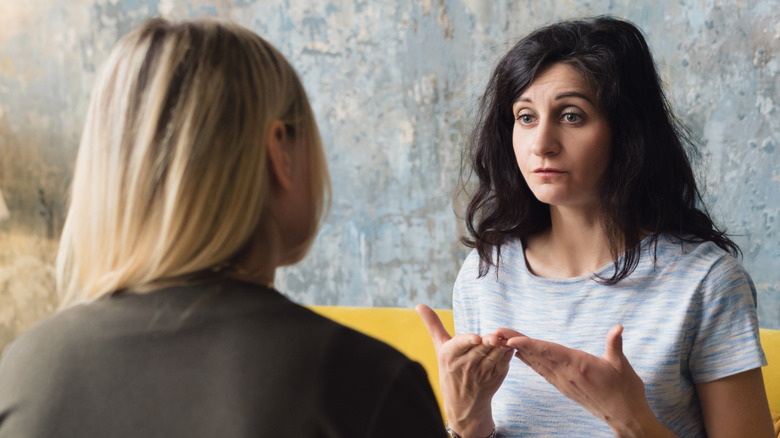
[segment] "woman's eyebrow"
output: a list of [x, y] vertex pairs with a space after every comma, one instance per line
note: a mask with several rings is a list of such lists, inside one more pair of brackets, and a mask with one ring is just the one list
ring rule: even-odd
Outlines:
[[587, 96], [581, 93], [574, 91], [568, 91], [570, 92], [565, 92], [558, 94], [555, 96], [555, 100], [559, 100], [565, 98], [571, 97], [575, 97], [583, 99], [587, 101], [592, 104], [594, 104], [594, 102]]
[[[560, 93], [554, 96], [554, 100], [558, 100], [571, 97], [575, 97], [583, 99], [594, 105], [595, 105], [592, 99], [586, 95], [576, 91], [569, 91], [567, 92]], [[534, 103], [529, 97], [521, 96], [515, 102], [523, 102]]]

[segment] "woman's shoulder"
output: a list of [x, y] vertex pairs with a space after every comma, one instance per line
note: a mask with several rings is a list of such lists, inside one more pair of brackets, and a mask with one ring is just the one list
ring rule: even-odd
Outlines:
[[[327, 319], [324, 323], [331, 328], [321, 339], [321, 350], [310, 356], [318, 366], [311, 370], [316, 384], [321, 385], [327, 401], [324, 408], [332, 421], [354, 425], [367, 422], [367, 430], [405, 436], [444, 436], [441, 419], [437, 403], [424, 368], [388, 344]], [[398, 418], [407, 418], [399, 423]]]
[[[167, 351], [178, 351], [193, 357], [202, 357], [208, 351], [220, 357], [211, 359], [228, 367], [251, 370], [273, 350], [279, 363], [303, 361], [322, 370], [349, 369], [378, 384], [391, 381], [414, 362], [389, 345], [322, 316], [306, 307], [294, 303], [272, 290], [263, 297], [257, 296], [264, 291], [234, 290], [223, 293], [204, 294], [197, 290], [180, 291], [169, 290], [150, 295], [106, 298], [73, 306], [44, 319], [20, 336], [4, 350], [0, 364], [0, 378], [37, 378], [28, 371], [36, 368], [42, 373], [62, 377], [81, 373], [79, 364], [86, 361], [98, 364], [116, 357], [130, 357], [148, 347], [165, 357]], [[219, 351], [233, 353], [220, 356]]]
[[[40, 387], [39, 382], [43, 382], [59, 380], [59, 376], [65, 376], [75, 367], [79, 366], [79, 355], [87, 349], [88, 339], [100, 335], [101, 331], [93, 325], [89, 315], [91, 306], [83, 303], [49, 316], [36, 323], [5, 347], [0, 358], [0, 386], [10, 390], [14, 388], [25, 388], [35, 390]], [[6, 396], [12, 397], [10, 393], [6, 392]]]
[[360, 368], [361, 364], [370, 365], [369, 369], [375, 374], [394, 375], [413, 362], [395, 348], [384, 342], [306, 309], [310, 314], [308, 318], [318, 327], [319, 337], [318, 345], [322, 348], [323, 357], [326, 363], [335, 363], [348, 364]]
[[16, 354], [24, 354], [32, 349], [41, 349], [52, 354], [70, 348], [72, 340], [77, 339], [82, 335], [86, 335], [95, 326], [91, 316], [94, 303], [80, 303], [48, 316], [42, 319], [34, 324], [6, 347], [6, 354], [12, 351]]
[[662, 234], [657, 237], [656, 245], [652, 245], [645, 242], [644, 250], [648, 256], [645, 263], [652, 265], [655, 272], [663, 272], [677, 276], [701, 278], [720, 279], [724, 277], [745, 277], [749, 282], [749, 276], [740, 262], [731, 254], [713, 242], [709, 241], [698, 242], [687, 236], [682, 238], [666, 234]]
[[656, 255], [660, 258], [663, 257], [677, 261], [686, 259], [700, 262], [701, 263], [715, 263], [721, 260], [736, 261], [736, 259], [728, 252], [713, 242], [696, 240], [694, 236], [679, 236], [663, 233], [644, 240], [643, 245], [643, 250]]
[[300, 342], [303, 349], [341, 348], [345, 345], [352, 345], [376, 356], [393, 357], [394, 349], [371, 338], [341, 325], [291, 301], [275, 290], [242, 283], [225, 282], [212, 285], [175, 287], [142, 294], [117, 294], [74, 305], [39, 321], [5, 348], [4, 360], [24, 361], [41, 359], [66, 361], [68, 357], [87, 352], [97, 352], [107, 345], [117, 348], [115, 341], [143, 343], [154, 337], [162, 337], [168, 342], [177, 342], [177, 338], [188, 339], [187, 333], [197, 330], [199, 339], [220, 342], [229, 337], [231, 342], [247, 346], [255, 345], [282, 333]]
[[[500, 248], [500, 261], [501, 265], [508, 264], [515, 264], [518, 260], [525, 264], [523, 242], [518, 238], [509, 238]], [[478, 272], [480, 261], [480, 256], [476, 248], [470, 250], [461, 266], [460, 274], [470, 274], [473, 272]], [[499, 251], [498, 247], [492, 247], [491, 256], [494, 262], [498, 259]], [[493, 271], [494, 267], [491, 267], [490, 271]]]

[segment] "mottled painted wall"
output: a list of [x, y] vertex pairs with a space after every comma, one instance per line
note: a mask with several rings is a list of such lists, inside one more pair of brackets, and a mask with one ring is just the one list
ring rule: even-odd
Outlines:
[[255, 0], [0, 0], [0, 186], [12, 218], [0, 223], [0, 347], [54, 308], [52, 265], [65, 210], [66, 192], [94, 73], [118, 37], [149, 16], [160, 15], [175, 18], [215, 15], [231, 18], [257, 31], [286, 54], [301, 74], [319, 120], [333, 176], [334, 197], [332, 213], [309, 257], [300, 265], [282, 270], [277, 286], [302, 303], [403, 306], [421, 302], [448, 308], [451, 286], [466, 250], [456, 242], [463, 228], [453, 211], [452, 194], [458, 175], [460, 151], [476, 97], [497, 57], [517, 38], [537, 26], [567, 17], [607, 13], [628, 18], [645, 29], [677, 110], [706, 146], [701, 171], [713, 212], [738, 239], [758, 289], [761, 326], [780, 329], [780, 101], [780, 0], [758, 1], [673, 0], [652, 3], [613, 0], [527, 1], [425, 0], [364, 1], [358, 0], [297, 1]]

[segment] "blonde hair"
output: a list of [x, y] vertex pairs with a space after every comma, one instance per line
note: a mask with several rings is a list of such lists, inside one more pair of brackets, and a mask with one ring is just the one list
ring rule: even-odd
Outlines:
[[57, 258], [57, 280], [64, 304], [81, 299], [94, 298], [117, 290], [146, 287], [162, 280], [175, 280], [207, 269], [231, 258], [244, 248], [268, 216], [266, 209], [270, 185], [266, 143], [271, 122], [280, 120], [288, 132], [308, 148], [313, 214], [309, 245], [325, 215], [330, 198], [330, 182], [319, 132], [305, 91], [293, 68], [271, 44], [237, 24], [206, 19], [176, 23], [154, 18], [132, 31], [116, 45], [99, 75], [91, 99], [76, 162], [70, 203]]

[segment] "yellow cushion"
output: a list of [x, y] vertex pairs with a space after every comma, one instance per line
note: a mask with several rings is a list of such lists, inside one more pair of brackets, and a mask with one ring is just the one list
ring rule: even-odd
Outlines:
[[[309, 306], [312, 310], [337, 322], [380, 340], [394, 347], [411, 359], [420, 363], [425, 369], [444, 417], [442, 399], [439, 389], [438, 368], [435, 352], [432, 341], [419, 315], [413, 309], [399, 308], [371, 308], [336, 306]], [[435, 310], [450, 333], [454, 333], [453, 315], [451, 310]]]
[[762, 368], [763, 376], [770, 408], [772, 412], [780, 413], [780, 330], [760, 329], [761, 343], [769, 364]]

